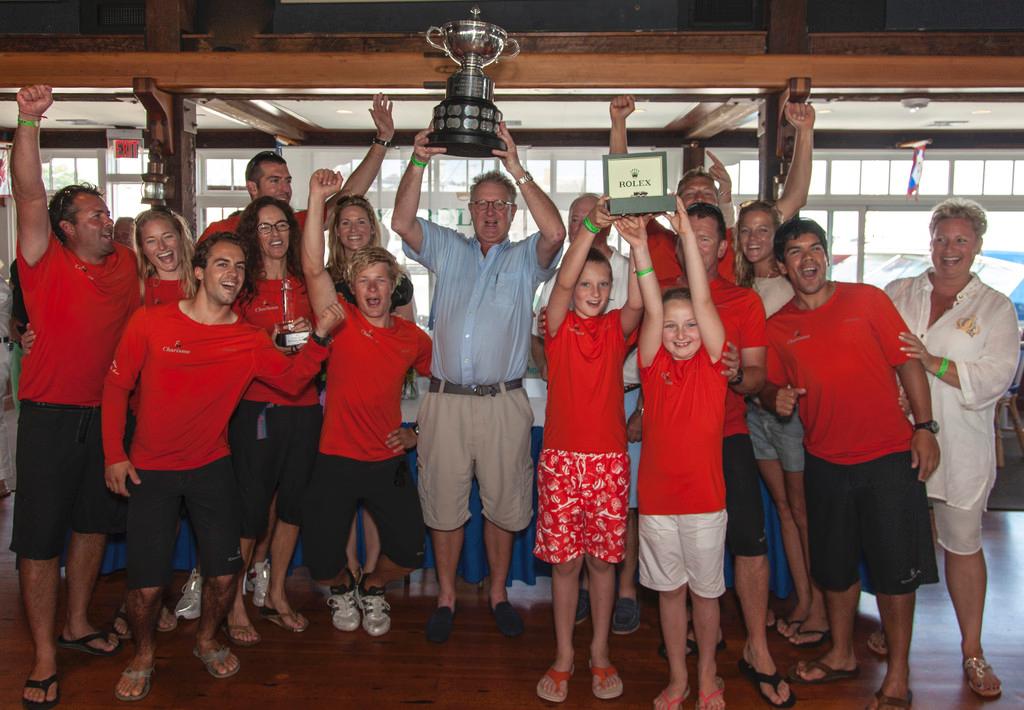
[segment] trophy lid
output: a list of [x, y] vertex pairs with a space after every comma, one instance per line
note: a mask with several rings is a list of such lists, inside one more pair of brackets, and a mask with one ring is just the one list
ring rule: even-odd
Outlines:
[[453, 58], [461, 58], [471, 55], [479, 56], [486, 65], [495, 60], [502, 52], [509, 39], [507, 33], [502, 27], [479, 20], [480, 9], [474, 6], [471, 11], [474, 19], [448, 21], [442, 27], [446, 46]]

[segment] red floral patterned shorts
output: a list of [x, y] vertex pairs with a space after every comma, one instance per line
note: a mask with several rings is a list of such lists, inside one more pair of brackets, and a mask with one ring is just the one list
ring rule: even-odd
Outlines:
[[551, 564], [560, 564], [585, 554], [609, 563], [617, 563], [623, 559], [630, 478], [630, 464], [626, 453], [585, 454], [545, 448], [541, 453], [538, 468], [538, 509], [534, 555]]

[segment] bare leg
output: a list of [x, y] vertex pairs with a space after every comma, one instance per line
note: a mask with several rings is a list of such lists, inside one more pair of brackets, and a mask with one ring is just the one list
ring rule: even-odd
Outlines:
[[[805, 620], [809, 613], [811, 601], [810, 579], [805, 565], [799, 530], [796, 524], [788, 498], [783, 470], [778, 460], [757, 460], [758, 468], [775, 504], [779, 518], [784, 551], [792, 577], [797, 598], [796, 604], [787, 617], [792, 621]], [[781, 634], [788, 637], [796, 631], [796, 624], [785, 625], [781, 620], [776, 625]]]
[[[752, 556], [736, 555], [734, 559], [735, 573], [735, 589], [740, 602], [747, 631], [747, 640], [743, 652], [744, 659], [754, 667], [756, 671], [768, 675], [775, 673], [777, 669], [768, 647], [765, 623], [767, 612], [769, 577], [770, 571], [766, 555]], [[787, 682], [781, 682], [777, 691], [768, 684], [762, 683], [760, 687], [774, 703], [784, 702], [790, 695]], [[714, 686], [707, 692], [713, 692]]]
[[358, 555], [358, 542], [357, 519], [354, 515], [350, 529], [349, 537], [346, 546], [346, 565], [353, 578], [358, 578], [361, 570]]
[[[126, 611], [136, 650], [134, 655], [128, 665], [127, 670], [140, 671], [151, 669], [154, 665], [156, 628], [163, 590], [162, 586], [129, 590], [126, 599]], [[138, 697], [143, 693], [146, 683], [144, 678], [132, 679], [121, 675], [116, 685], [115, 691], [119, 696]]]
[[591, 661], [594, 666], [606, 667], [611, 664], [609, 656], [609, 638], [611, 619], [615, 596], [615, 569], [613, 565], [587, 555], [586, 564], [590, 580], [591, 612], [593, 634], [590, 649]]
[[299, 613], [293, 610], [287, 597], [285, 586], [288, 569], [288, 564], [293, 556], [299, 533], [299, 527], [283, 521], [277, 521], [271, 544], [271, 555], [276, 562], [272, 566], [270, 572], [270, 584], [268, 590], [268, 606], [276, 611], [285, 619], [285, 623], [296, 628], [305, 628], [309, 622]]
[[[962, 636], [961, 646], [963, 658], [983, 657], [984, 653], [981, 642], [981, 635], [987, 583], [987, 568], [983, 550], [979, 550], [971, 555], [959, 555], [945, 550], [945, 574], [947, 586], [957, 617]], [[997, 676], [990, 670], [985, 673], [981, 686], [993, 690], [1000, 687], [1000, 682]]]
[[[716, 648], [720, 623], [720, 608], [718, 598], [706, 598], [691, 592], [691, 598], [693, 606], [693, 623], [695, 635], [698, 646], [698, 660], [697, 664], [700, 693], [708, 697], [717, 690], [717, 680]], [[724, 706], [724, 704], [712, 702], [709, 707]]]
[[638, 518], [637, 509], [633, 508], [628, 510], [625, 544], [625, 556], [618, 566], [618, 597], [636, 599], [637, 595], [636, 577], [639, 545], [638, 540]]
[[880, 690], [887, 696], [899, 698], [907, 698], [909, 678], [909, 656], [916, 594], [891, 595], [878, 594], [877, 598], [889, 651], [887, 658], [887, 671]]
[[458, 562], [464, 539], [464, 528], [460, 527], [455, 530], [447, 531], [432, 529], [431, 536], [435, 558], [435, 562], [439, 588], [437, 603], [438, 607], [449, 607], [454, 611], [456, 603], [455, 579]]
[[[816, 660], [836, 670], [851, 670], [858, 667], [853, 647], [853, 631], [855, 615], [860, 594], [860, 583], [857, 582], [842, 592], [826, 591], [825, 595], [829, 621], [833, 639], [831, 649]], [[806, 680], [813, 680], [822, 677], [823, 672], [817, 669], [807, 670], [803, 661], [797, 664], [797, 673]]]
[[[204, 577], [202, 610], [196, 636], [196, 646], [201, 654], [217, 650], [221, 647], [215, 640], [215, 634], [225, 619], [233, 595], [237, 589], [238, 575], [226, 575], [217, 577]], [[238, 668], [240, 662], [234, 654], [229, 654], [223, 662], [213, 664], [218, 673], [226, 673]]]
[[[828, 628], [828, 616], [823, 592], [809, 573], [810, 567], [807, 514], [803, 472], [787, 472], [784, 476], [787, 497], [795, 524], [800, 535], [804, 569], [808, 572], [808, 580], [811, 592], [811, 600], [809, 610], [806, 616], [806, 623], [802, 626], [806, 630], [824, 630]], [[799, 642], [811, 639], [810, 635], [796, 634], [794, 641]]]
[[[687, 586], [684, 585], [676, 590], [659, 592], [659, 603], [660, 619], [670, 670], [669, 683], [663, 691], [664, 698], [672, 700], [682, 697], [688, 690], [688, 682], [685, 653], [687, 622], [686, 598]], [[656, 702], [655, 706], [657, 710], [668, 710], [668, 704], [660, 705]]]
[[365, 549], [365, 563], [364, 567], [366, 572], [372, 572], [376, 569], [381, 553], [381, 546], [379, 532], [372, 515], [369, 511], [364, 509], [362, 515]]
[[[244, 602], [243, 593], [243, 585], [246, 572], [251, 564], [256, 540], [250, 538], [240, 538], [240, 547], [242, 558], [242, 571], [239, 575], [231, 576], [237, 583], [234, 592], [233, 603], [227, 616], [227, 621], [229, 633], [233, 641], [243, 644], [253, 644], [258, 642], [262, 639], [251, 623]], [[203, 605], [200, 619], [206, 618], [206, 591], [209, 586], [208, 579], [204, 576], [203, 595]]]
[[413, 568], [403, 567], [397, 564], [385, 555], [381, 555], [378, 560], [375, 570], [364, 577], [363, 582], [363, 588], [366, 589], [377, 587], [383, 588], [392, 581], [404, 578], [408, 574], [413, 571]]
[[[22, 598], [34, 646], [34, 663], [28, 678], [32, 680], [45, 680], [57, 672], [56, 653], [56, 622], [59, 582], [59, 559], [35, 560], [19, 557], [18, 562], [19, 575]], [[59, 685], [53, 684], [45, 696], [41, 689], [26, 689], [23, 694], [24, 698], [34, 702], [55, 699]]]
[[254, 562], [265, 562], [268, 558], [271, 542], [277, 522], [276, 508], [277, 496], [276, 491], [271, 502], [268, 514], [268, 524], [265, 534], [257, 540], [254, 549], [250, 558], [247, 562], [247, 566], [243, 570], [243, 577]]
[[[86, 534], [72, 532], [68, 549], [66, 568], [68, 599], [66, 619], [62, 633], [65, 639], [75, 639], [97, 632], [96, 628], [89, 623], [88, 610], [92, 594], [99, 572], [106, 542], [106, 534]], [[110, 634], [106, 638], [93, 641], [89, 645], [99, 650], [108, 651], [116, 648], [119, 643], [115, 634]]]
[[485, 519], [484, 530], [484, 539], [487, 559], [490, 571], [490, 603], [492, 608], [501, 602], [507, 601], [506, 581], [511, 561], [511, 557], [514, 540], [514, 533], [503, 529], [495, 525], [489, 520]]

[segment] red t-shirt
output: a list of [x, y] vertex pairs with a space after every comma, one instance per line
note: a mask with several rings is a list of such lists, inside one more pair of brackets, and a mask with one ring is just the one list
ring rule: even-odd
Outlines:
[[130, 461], [138, 468], [150, 470], [188, 470], [198, 468], [230, 453], [225, 430], [231, 415], [253, 378], [260, 377], [287, 391], [299, 391], [318, 371], [328, 351], [310, 340], [294, 358], [277, 351], [264, 331], [239, 319], [234, 324], [212, 325], [199, 324], [184, 314], [177, 303], [139, 310], [129, 321], [106, 377], [103, 393], [103, 442], [107, 465], [127, 460], [123, 447], [126, 406], [129, 394], [138, 384], [139, 398], [136, 429], [131, 445]]
[[396, 453], [385, 444], [386, 437], [402, 424], [401, 393], [406, 373], [411, 366], [424, 377], [430, 374], [432, 344], [428, 335], [415, 325], [392, 314], [392, 328], [379, 328], [369, 323], [358, 309], [339, 297], [339, 302], [345, 310], [346, 318], [336, 332], [327, 366], [327, 389], [324, 420], [319, 449], [322, 453], [363, 461], [381, 461], [395, 457]]
[[885, 455], [909, 449], [912, 428], [898, 404], [898, 388], [895, 367], [908, 361], [897, 335], [909, 329], [889, 298], [881, 289], [865, 284], [837, 283], [835, 292], [823, 306], [810, 311], [798, 309], [794, 299], [768, 320], [768, 378], [774, 385], [807, 388], [807, 394], [800, 399], [799, 411], [805, 430], [805, 446], [809, 453], [833, 463], [852, 464], [873, 460]]
[[[275, 325], [284, 322], [282, 299], [282, 280], [278, 279], [256, 280], [254, 297], [242, 303], [238, 303], [236, 309], [246, 322], [261, 328], [270, 335]], [[254, 381], [243, 396], [245, 400], [270, 403], [285, 406], [308, 406], [320, 403], [314, 377], [297, 396], [289, 396], [259, 380]], [[293, 319], [303, 317], [314, 323], [312, 311], [304, 281], [290, 276], [289, 281], [292, 287], [293, 307]]]
[[143, 304], [148, 307], [177, 302], [186, 298], [181, 288], [180, 280], [176, 278], [169, 280], [160, 279], [156, 277], [150, 277], [145, 280], [144, 299]]
[[628, 349], [621, 325], [621, 309], [616, 309], [595, 317], [583, 318], [570, 310], [556, 333], [546, 338], [544, 343], [549, 371], [549, 378], [544, 433], [544, 448], [583, 453], [623, 453], [627, 447], [623, 401], [623, 383], [622, 368]]
[[726, 382], [702, 345], [693, 358], [677, 361], [661, 346], [650, 366], [639, 368], [644, 398], [644, 430], [638, 478], [638, 502], [640, 515], [679, 515], [715, 512], [725, 508], [725, 488], [722, 464], [722, 435]]
[[[676, 255], [676, 243], [678, 238], [676, 234], [657, 221], [653, 219], [647, 223], [648, 246], [655, 271], [660, 283], [667, 284], [676, 282], [682, 274], [682, 269]], [[718, 263], [718, 275], [731, 283], [735, 283], [735, 253], [733, 245], [733, 230], [728, 228], [725, 237], [727, 248], [725, 253]]]
[[18, 271], [26, 305], [31, 317], [31, 325], [38, 335], [30, 355], [24, 357], [18, 395], [21, 399], [56, 404], [98, 407], [102, 398], [104, 372], [109, 368], [120, 335], [131, 314], [140, 304], [139, 282], [134, 251], [115, 243], [115, 250], [100, 266], [83, 262], [51, 234], [47, 250], [37, 263], [31, 267], [18, 252]]
[[[235, 233], [239, 223], [241, 214], [239, 213], [230, 216], [222, 220], [214, 222], [208, 225], [197, 241], [197, 244], [201, 243], [211, 235], [220, 232], [226, 232]], [[295, 215], [300, 231], [304, 228], [307, 214], [306, 210], [295, 211]]]
[[[710, 282], [711, 296], [725, 329], [727, 341], [732, 343], [741, 351], [746, 348], [767, 347], [765, 327], [766, 321], [763, 303], [757, 293], [751, 289], [737, 286], [721, 278], [717, 278]], [[746, 405], [743, 396], [727, 387], [725, 417], [723, 437], [749, 433], [746, 421]]]

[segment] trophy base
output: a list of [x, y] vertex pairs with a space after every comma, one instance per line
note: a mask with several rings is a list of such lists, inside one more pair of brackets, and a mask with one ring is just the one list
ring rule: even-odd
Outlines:
[[278, 346], [285, 348], [299, 347], [305, 344], [309, 337], [311, 331], [283, 331], [276, 334], [275, 341]]
[[428, 147], [445, 147], [447, 155], [466, 157], [489, 158], [493, 157], [492, 150], [506, 150], [507, 146], [503, 141], [492, 134], [457, 130], [441, 130], [428, 134]]

